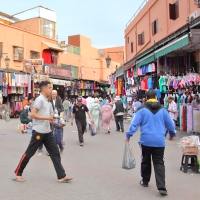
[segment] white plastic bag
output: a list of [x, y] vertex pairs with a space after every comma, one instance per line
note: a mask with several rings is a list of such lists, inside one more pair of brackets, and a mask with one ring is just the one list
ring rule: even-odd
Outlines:
[[123, 160], [122, 167], [124, 169], [131, 169], [135, 168], [136, 164], [135, 158], [134, 156], [131, 148], [129, 142], [125, 142], [125, 147]]

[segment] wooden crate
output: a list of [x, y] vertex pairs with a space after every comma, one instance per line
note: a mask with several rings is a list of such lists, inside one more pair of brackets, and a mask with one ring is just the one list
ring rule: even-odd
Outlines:
[[186, 155], [198, 155], [198, 147], [184, 147], [186, 148], [182, 147], [182, 152]]

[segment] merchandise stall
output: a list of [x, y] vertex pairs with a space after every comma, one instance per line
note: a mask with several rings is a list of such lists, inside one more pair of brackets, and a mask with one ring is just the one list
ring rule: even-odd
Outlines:
[[109, 95], [114, 96], [116, 95], [115, 82], [117, 80], [116, 77], [116, 72], [112, 74], [108, 77], [108, 82], [110, 86], [109, 91]]
[[124, 67], [124, 71], [125, 85], [125, 91], [127, 99], [127, 102], [132, 102], [135, 96], [136, 98], [138, 90], [139, 83], [139, 79], [136, 75], [136, 62], [135, 60], [131, 62]]
[[71, 87], [72, 87], [71, 96], [72, 98], [76, 98], [79, 92], [85, 98], [86, 98], [90, 95], [89, 94], [95, 95], [94, 94], [98, 97], [103, 95], [104, 94], [108, 92], [108, 86], [110, 85], [105, 83], [93, 81], [87, 80], [74, 80]]
[[158, 73], [159, 77], [158, 82], [159, 87], [158, 88], [161, 94], [159, 101], [164, 104], [165, 108], [169, 108], [168, 107], [167, 99], [169, 95], [173, 97], [178, 106], [178, 125], [180, 126], [180, 130], [190, 132], [199, 132], [198, 123], [196, 123], [199, 117], [199, 112], [197, 108], [193, 108], [191, 104], [194, 98], [195, 94], [200, 94], [200, 74], [195, 72], [199, 70], [198, 69], [195, 62], [194, 62], [192, 53], [188, 53], [183, 56], [175, 57], [165, 57], [159, 58], [157, 62], [158, 66]]
[[28, 97], [31, 93], [32, 89], [31, 80], [31, 75], [22, 73], [8, 72], [4, 70], [0, 72], [0, 103], [3, 104], [9, 103], [10, 104], [10, 108], [14, 111], [17, 110], [20, 112], [23, 108], [22, 104], [22, 100], [24, 97]]
[[117, 69], [115, 73], [111, 74], [108, 78], [108, 82], [110, 86], [107, 90], [107, 94], [113, 96], [113, 97], [118, 96], [125, 96], [125, 88], [126, 88], [124, 76], [124, 66], [122, 66], [118, 69]]
[[157, 81], [156, 64], [156, 63], [152, 62], [154, 63], [150, 63], [143, 65], [136, 66], [132, 67], [125, 71], [125, 79], [126, 91], [127, 101], [129, 102], [133, 101], [134, 97], [138, 96], [139, 99], [142, 99], [144, 97], [145, 93], [146, 90], [153, 89], [157, 89], [158, 85]]

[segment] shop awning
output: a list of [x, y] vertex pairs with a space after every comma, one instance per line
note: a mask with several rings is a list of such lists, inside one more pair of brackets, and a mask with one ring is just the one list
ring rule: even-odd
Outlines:
[[42, 46], [43, 50], [46, 49], [51, 49], [55, 50], [59, 52], [61, 52], [65, 51], [56, 44], [54, 44], [46, 42], [42, 42]]
[[122, 65], [120, 68], [116, 70], [116, 77], [122, 76], [124, 73], [124, 67]]
[[98, 82], [99, 85], [104, 86], [108, 86], [110, 84], [107, 82]]
[[141, 59], [136, 62], [136, 67], [139, 68], [139, 67], [150, 63], [154, 61], [154, 54], [152, 53], [147, 56]]
[[158, 58], [167, 54], [171, 52], [181, 48], [189, 44], [189, 40], [188, 35], [186, 35], [182, 37], [173, 42], [171, 42], [171, 43], [156, 51], [155, 52], [155, 58]]

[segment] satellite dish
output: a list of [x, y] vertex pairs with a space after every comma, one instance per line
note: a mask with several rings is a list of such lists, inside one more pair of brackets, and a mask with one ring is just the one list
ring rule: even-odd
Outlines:
[[99, 56], [103, 57], [105, 55], [104, 50], [100, 49], [98, 51]]

